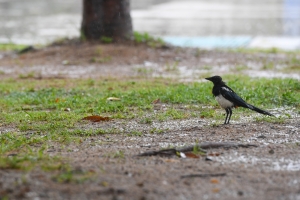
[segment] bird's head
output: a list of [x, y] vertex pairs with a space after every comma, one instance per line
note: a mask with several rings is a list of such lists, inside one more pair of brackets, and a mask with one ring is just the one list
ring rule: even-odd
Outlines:
[[214, 83], [214, 84], [218, 84], [223, 83], [222, 78], [219, 76], [214, 76], [206, 78], [205, 79], [210, 81]]

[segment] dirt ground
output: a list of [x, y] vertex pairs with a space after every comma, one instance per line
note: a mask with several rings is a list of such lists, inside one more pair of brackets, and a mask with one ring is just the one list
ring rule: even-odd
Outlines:
[[[60, 155], [74, 166], [74, 174], [92, 173], [92, 178], [82, 183], [59, 183], [53, 180], [51, 174], [38, 169], [28, 172], [9, 170], [0, 170], [0, 197], [8, 196], [12, 199], [300, 199], [300, 135], [299, 111], [291, 109], [290, 113], [292, 117], [281, 124], [262, 122], [257, 122], [252, 118], [238, 121], [234, 121], [229, 125], [211, 126], [214, 122], [204, 119], [171, 120], [166, 122], [155, 121], [150, 124], [141, 124], [140, 119], [126, 120], [116, 120], [99, 123], [77, 123], [78, 127], [84, 129], [114, 129], [123, 130], [121, 134], [103, 135], [87, 137], [79, 144], [71, 144], [67, 146], [61, 146], [55, 143], [49, 151], [49, 155]], [[33, 78], [98, 78], [113, 77], [121, 79], [163, 77], [169, 77], [182, 81], [200, 81], [204, 76], [216, 74], [220, 75], [237, 73], [258, 76], [266, 74], [270, 77], [284, 77], [289, 76], [297, 78], [297, 73], [285, 69], [290, 58], [287, 54], [253, 53], [247, 53], [227, 51], [213, 51], [164, 47], [155, 49], [142, 45], [127, 44], [115, 45], [111, 44], [103, 45], [72, 42], [71, 44], [58, 44], [21, 55], [2, 53], [0, 61], [1, 78], [11, 77], [18, 78], [28, 77]], [[177, 147], [204, 142], [221, 142], [248, 143], [257, 145], [257, 147], [208, 149], [208, 157], [192, 158], [180, 158], [174, 155], [165, 157], [159, 156], [141, 157], [135, 156], [146, 151], [158, 150], [172, 146]], [[151, 134], [153, 127], [164, 131], [159, 134]], [[134, 131], [142, 132], [142, 136], [129, 135]], [[265, 68], [266, 64], [273, 63], [273, 68]]]

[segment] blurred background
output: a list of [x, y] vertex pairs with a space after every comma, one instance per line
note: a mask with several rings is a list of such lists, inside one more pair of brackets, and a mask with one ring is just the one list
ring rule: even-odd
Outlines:
[[[134, 31], [142, 32], [146, 32], [152, 35], [161, 37], [169, 43], [180, 46], [208, 48], [237, 47], [270, 48], [279, 48], [289, 50], [300, 49], [300, 0], [131, 0], [131, 14]], [[37, 44], [45, 44], [64, 37], [78, 37], [80, 33], [82, 2], [81, 0], [6, 0], [0, 0], [0, 43]]]

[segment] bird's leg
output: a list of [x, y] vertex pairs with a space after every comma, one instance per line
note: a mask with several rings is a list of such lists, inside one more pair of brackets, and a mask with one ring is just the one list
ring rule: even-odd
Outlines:
[[230, 108], [228, 108], [229, 114], [228, 120], [227, 123], [228, 125], [231, 118], [232, 113], [232, 109]]
[[224, 124], [227, 124], [227, 120], [229, 113], [229, 112], [228, 108], [224, 109], [226, 110], [226, 116]]

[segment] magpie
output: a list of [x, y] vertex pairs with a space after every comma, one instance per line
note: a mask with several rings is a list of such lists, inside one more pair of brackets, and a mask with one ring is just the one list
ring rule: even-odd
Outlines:
[[211, 81], [214, 85], [212, 91], [212, 92], [215, 98], [220, 105], [226, 112], [226, 116], [224, 124], [229, 124], [230, 119], [232, 114], [232, 108], [242, 107], [250, 109], [262, 114], [271, 116], [275, 116], [274, 115], [268, 112], [247, 103], [239, 96], [229, 87], [223, 82], [221, 77], [219, 76], [212, 76], [204, 79]]

